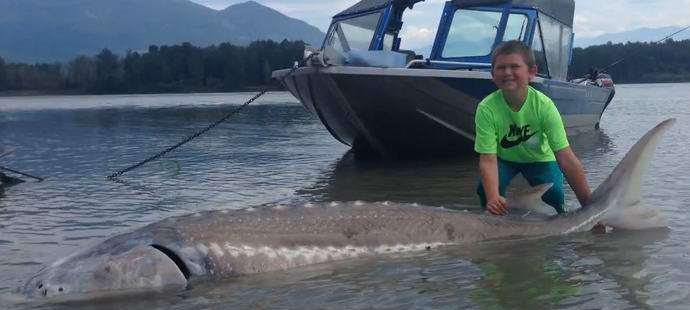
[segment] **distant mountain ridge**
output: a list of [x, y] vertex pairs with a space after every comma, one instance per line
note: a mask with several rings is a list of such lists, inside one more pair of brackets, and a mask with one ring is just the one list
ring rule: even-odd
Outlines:
[[[654, 42], [660, 40], [669, 35], [684, 28], [682, 27], [668, 26], [670, 27], [652, 28], [640, 28], [628, 31], [617, 33], [609, 33], [590, 38], [578, 38], [577, 33], [575, 36], [575, 47], [585, 47], [593, 45], [601, 45], [610, 42], [614, 43], [639, 42]], [[690, 39], [690, 28], [672, 37], [676, 41]]]
[[319, 29], [300, 20], [288, 17], [272, 9], [252, 1], [232, 5], [220, 12], [186, 0], [0, 0], [0, 56], [9, 62], [45, 62], [70, 60], [81, 54], [92, 55], [106, 47], [121, 55], [128, 50], [145, 50], [151, 45], [169, 45], [189, 42], [197, 46], [205, 46], [227, 42], [239, 45], [245, 45], [253, 41], [262, 39], [281, 40], [301, 40], [314, 45], [320, 45], [324, 35]]

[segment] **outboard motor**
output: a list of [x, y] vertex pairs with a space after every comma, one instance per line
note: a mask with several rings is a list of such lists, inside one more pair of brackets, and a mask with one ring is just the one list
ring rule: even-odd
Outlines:
[[604, 72], [600, 72], [597, 68], [591, 68], [586, 76], [589, 84], [594, 85], [601, 87], [608, 87], [613, 88], [614, 84], [612, 79], [610, 75]]
[[[606, 73], [602, 72], [595, 68], [591, 67], [583, 82], [589, 85], [593, 85], [598, 87], [607, 88], [611, 90], [603, 109], [600, 115], [600, 119], [606, 109], [611, 102], [615, 95], [615, 88], [614, 83], [610, 75]], [[600, 124], [598, 121], [595, 125], [595, 129], [599, 129]]]

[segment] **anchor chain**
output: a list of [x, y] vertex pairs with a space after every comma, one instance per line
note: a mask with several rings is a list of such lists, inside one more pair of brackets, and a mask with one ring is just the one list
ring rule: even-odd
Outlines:
[[[273, 79], [265, 88], [246, 102], [234, 110], [230, 112], [218, 120], [174, 145], [138, 163], [118, 171], [108, 176], [107, 179], [112, 181], [116, 181], [118, 177], [122, 176], [123, 174], [133, 170], [159, 158], [191, 141], [209, 131], [239, 112], [267, 92], [268, 92], [273, 84], [278, 79]], [[284, 77], [286, 77], [294, 73], [299, 67], [297, 61], [288, 73], [286, 73]], [[305, 63], [314, 55], [312, 54], [304, 59]]]

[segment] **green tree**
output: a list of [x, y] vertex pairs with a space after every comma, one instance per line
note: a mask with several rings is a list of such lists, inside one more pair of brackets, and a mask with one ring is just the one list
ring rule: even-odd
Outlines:
[[223, 83], [222, 90], [227, 91], [237, 90], [246, 85], [245, 72], [246, 63], [243, 49], [227, 44], [220, 46], [223, 59], [222, 72], [221, 79], [222, 77]]
[[8, 89], [7, 78], [7, 71], [6, 64], [3, 58], [1, 56], [0, 58], [0, 91]]
[[616, 82], [621, 83], [668, 82], [677, 82], [690, 81], [690, 56], [687, 52], [690, 48], [690, 40], [677, 41], [667, 40], [662, 43], [651, 43], [629, 42], [622, 44], [615, 44], [609, 43], [604, 45], [592, 46], [583, 49], [577, 48], [573, 50], [573, 63], [570, 69], [571, 76], [575, 78], [584, 76], [591, 67], [598, 68], [610, 67], [606, 69]]
[[151, 46], [144, 52], [129, 52], [122, 58], [105, 48], [95, 56], [79, 56], [65, 65], [57, 63], [51, 64], [6, 64], [0, 61], [0, 89], [17, 90], [55, 91], [66, 90], [90, 93], [173, 92], [206, 91], [228, 91], [239, 90], [249, 86], [260, 86], [271, 82], [270, 75], [273, 70], [290, 67], [294, 61], [302, 58], [303, 42], [284, 41], [278, 43], [271, 41], [258, 41], [246, 46], [237, 46], [227, 43], [204, 48], [196, 47], [189, 43], [169, 46]]
[[118, 56], [108, 49], [106, 48], [101, 51], [95, 58], [96, 68], [96, 79], [95, 90], [99, 92], [111, 93], [120, 90], [120, 65]]
[[82, 55], [76, 58], [69, 63], [68, 70], [68, 84], [70, 88], [78, 89], [83, 91], [93, 89], [95, 86], [97, 79], [97, 69], [96, 62], [90, 57]]
[[168, 70], [161, 56], [161, 52], [159, 47], [155, 45], [149, 46], [148, 52], [142, 55], [139, 65], [140, 71], [140, 76], [143, 87], [145, 87], [148, 92], [153, 92], [164, 91], [163, 85], [169, 78]]
[[142, 84], [141, 61], [141, 57], [138, 52], [128, 52], [123, 61], [123, 79], [126, 86], [125, 86], [128, 92], [137, 92], [141, 91], [143, 86]]

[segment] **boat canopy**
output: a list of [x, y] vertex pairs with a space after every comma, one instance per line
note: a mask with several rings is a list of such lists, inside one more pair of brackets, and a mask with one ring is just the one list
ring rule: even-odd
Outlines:
[[512, 5], [518, 7], [531, 7], [551, 16], [559, 21], [572, 28], [575, 5], [574, 0], [493, 0], [452, 0], [453, 4], [460, 8], [465, 7], [487, 6], [491, 6], [499, 4], [506, 4], [512, 1]]
[[362, 0], [345, 10], [335, 15], [333, 18], [338, 18], [346, 16], [359, 14], [365, 12], [384, 8], [388, 6], [392, 3], [400, 3], [406, 6], [411, 8], [415, 3], [420, 2], [425, 0]]
[[575, 4], [573, 0], [451, 0], [447, 1], [432, 45], [420, 52], [413, 50], [401, 49], [402, 13], [422, 0], [363, 0], [334, 16], [322, 48], [330, 64], [352, 66], [406, 67], [412, 68], [490, 70], [492, 52], [502, 41], [519, 40], [531, 47], [534, 52], [540, 76], [558, 80], [567, 80], [568, 65], [571, 61], [573, 37], [572, 28]]

